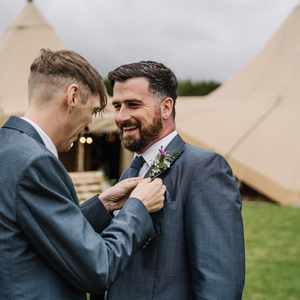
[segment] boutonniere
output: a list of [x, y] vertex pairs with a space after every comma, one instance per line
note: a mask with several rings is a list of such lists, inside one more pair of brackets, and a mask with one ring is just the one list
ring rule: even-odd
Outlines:
[[180, 153], [178, 152], [170, 153], [162, 147], [159, 150], [159, 152], [156, 157], [152, 165], [149, 175], [149, 177], [153, 179], [153, 178], [157, 177], [162, 173], [168, 169], [169, 169], [171, 165], [176, 159], [179, 155]]

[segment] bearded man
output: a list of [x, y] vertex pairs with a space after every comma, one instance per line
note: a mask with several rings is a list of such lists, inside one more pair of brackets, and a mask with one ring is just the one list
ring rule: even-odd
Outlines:
[[[113, 103], [116, 113], [115, 119], [124, 147], [133, 152], [135, 157], [141, 161], [138, 175], [152, 178], [161, 177], [167, 188], [165, 206], [163, 210], [151, 215], [159, 236], [137, 252], [119, 278], [112, 284], [107, 293], [107, 300], [129, 299], [134, 300], [188, 300], [241, 300], [244, 281], [244, 242], [240, 195], [236, 181], [227, 162], [218, 154], [194, 147], [184, 142], [176, 131], [175, 116], [175, 109], [177, 81], [173, 72], [163, 64], [151, 61], [144, 61], [121, 66], [108, 74], [113, 84]], [[133, 175], [131, 166], [124, 173], [121, 179], [127, 178]]]

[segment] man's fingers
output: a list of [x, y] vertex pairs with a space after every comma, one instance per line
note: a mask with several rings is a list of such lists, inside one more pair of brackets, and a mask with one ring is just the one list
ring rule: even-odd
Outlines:
[[131, 178], [127, 178], [120, 181], [121, 182], [129, 182], [134, 181], [132, 182], [139, 181], [143, 180], [143, 177], [129, 177]]
[[141, 177], [133, 177], [135, 178], [131, 178], [125, 179], [119, 182], [119, 186], [120, 185], [129, 190], [134, 188], [135, 186], [143, 180]]
[[141, 182], [146, 183], [150, 183], [151, 182], [151, 178], [147, 177], [148, 178], [143, 178], [143, 181]]
[[162, 179], [160, 178], [155, 178], [152, 182], [152, 184], [162, 184]]
[[150, 183], [153, 189], [154, 190], [159, 191], [159, 188], [160, 190], [163, 184], [162, 180], [159, 178], [154, 179], [151, 183]]
[[162, 180], [159, 178], [157, 178], [151, 181], [151, 180], [150, 178], [146, 178], [150, 180], [149, 181], [148, 183], [152, 185], [154, 187], [158, 187], [162, 185]]

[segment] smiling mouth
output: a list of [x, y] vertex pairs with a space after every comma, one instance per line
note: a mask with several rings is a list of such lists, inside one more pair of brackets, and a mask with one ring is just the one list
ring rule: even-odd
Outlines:
[[123, 133], [130, 132], [135, 130], [139, 128], [136, 126], [125, 126], [127, 127], [122, 127], [122, 129]]

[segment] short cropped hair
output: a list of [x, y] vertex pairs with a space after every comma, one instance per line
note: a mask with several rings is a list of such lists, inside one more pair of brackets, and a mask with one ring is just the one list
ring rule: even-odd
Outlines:
[[52, 51], [49, 49], [41, 49], [40, 54], [33, 62], [30, 67], [29, 86], [29, 96], [33, 89], [41, 82], [49, 83], [58, 87], [67, 82], [75, 81], [82, 86], [86, 88], [89, 93], [100, 98], [100, 105], [103, 110], [107, 103], [107, 96], [105, 86], [102, 77], [98, 72], [85, 58], [73, 51], [67, 50]]
[[152, 92], [162, 97], [169, 97], [173, 99], [174, 103], [173, 112], [173, 118], [175, 118], [175, 105], [177, 97], [177, 79], [174, 73], [167, 67], [164, 64], [153, 61], [142, 61], [123, 65], [108, 73], [108, 78], [111, 82], [113, 86], [115, 82], [123, 82], [129, 79], [133, 78], [142, 77], [146, 78], [149, 82], [149, 87]]

